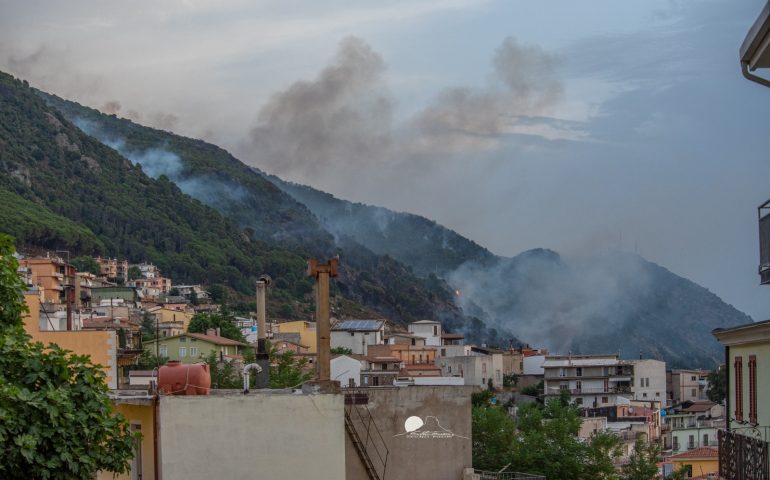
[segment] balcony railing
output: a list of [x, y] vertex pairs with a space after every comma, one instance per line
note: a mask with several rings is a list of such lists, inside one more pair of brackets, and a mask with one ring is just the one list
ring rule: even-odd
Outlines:
[[768, 442], [732, 431], [720, 430], [718, 434], [719, 438], [719, 471], [720, 477], [726, 480], [770, 480], [770, 469], [768, 463]]

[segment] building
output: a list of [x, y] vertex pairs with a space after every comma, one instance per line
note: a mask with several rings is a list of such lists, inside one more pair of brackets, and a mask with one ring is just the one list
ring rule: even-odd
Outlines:
[[309, 353], [314, 354], [318, 353], [317, 352], [316, 323], [312, 322], [300, 320], [301, 321], [292, 321], [279, 323], [275, 324], [276, 330], [273, 331], [276, 333], [298, 333], [300, 337], [299, 343], [309, 347]]
[[367, 349], [369, 356], [392, 357], [397, 357], [404, 365], [419, 364], [433, 364], [436, 358], [436, 347], [422, 345], [400, 344], [385, 344], [383, 345], [370, 345]]
[[674, 405], [676, 404], [688, 401], [693, 402], [708, 400], [707, 393], [708, 387], [708, 383], [707, 379], [709, 372], [704, 370], [693, 370], [677, 369], [670, 372], [671, 381], [670, 394], [670, 399]]
[[154, 322], [159, 324], [180, 323], [183, 331], [187, 331], [190, 322], [195, 314], [194, 310], [186, 305], [171, 307], [165, 305], [161, 307], [154, 307], [146, 310], [151, 316]]
[[43, 294], [46, 302], [65, 304], [68, 300], [74, 306], [76, 301], [75, 297], [76, 277], [75, 267], [67, 263], [59, 257], [49, 255], [45, 257], [25, 258], [19, 260], [19, 268], [27, 271], [26, 275], [29, 285], [37, 287]]
[[666, 380], [665, 363], [657, 360], [621, 360], [617, 354], [607, 355], [582, 355], [546, 356], [543, 363], [544, 377], [544, 395], [559, 395], [564, 391], [569, 392], [572, 401], [578, 405], [590, 408], [624, 404], [620, 397], [626, 400], [664, 401]]
[[399, 374], [402, 364], [400, 358], [389, 356], [381, 356], [372, 355], [364, 357], [363, 362], [364, 367], [360, 370], [360, 386], [393, 386]]
[[330, 377], [334, 380], [339, 381], [342, 388], [357, 387], [361, 385], [361, 373], [363, 366], [362, 364], [365, 357], [361, 355], [335, 355], [330, 362]]
[[437, 321], [429, 320], [422, 320], [413, 322], [408, 325], [408, 332], [422, 337], [426, 339], [426, 345], [430, 346], [439, 347], [442, 345], [442, 335], [443, 333], [441, 323]]
[[398, 344], [406, 344], [418, 346], [425, 346], [425, 338], [420, 336], [409, 333], [401, 332], [392, 332], [386, 335], [385, 335], [383, 343], [391, 345]]
[[[720, 343], [725, 346], [725, 358], [728, 389], [725, 403], [726, 415], [728, 419], [725, 431], [720, 432], [720, 458], [725, 460], [720, 466], [721, 476], [729, 480], [752, 478], [765, 480], [770, 479], [768, 444], [770, 440], [770, 378], [767, 374], [770, 369], [770, 320], [766, 320], [725, 329], [715, 329], [712, 333]], [[741, 471], [750, 472], [755, 477], [743, 477]], [[748, 456], [744, 452], [755, 451], [756, 455]], [[740, 465], [741, 469], [736, 469], [733, 465]]]
[[105, 258], [97, 257], [95, 260], [99, 266], [101, 275], [109, 279], [119, 279], [128, 280], [129, 263], [125, 260], [119, 260], [116, 258]]
[[384, 340], [385, 330], [385, 320], [342, 320], [335, 323], [331, 329], [331, 348], [345, 348], [350, 350], [354, 354], [367, 355], [368, 346], [382, 344]]
[[679, 471], [682, 469], [686, 469], [686, 478], [709, 479], [717, 479], [719, 467], [718, 461], [719, 455], [718, 449], [714, 447], [699, 447], [685, 452], [669, 456], [664, 459], [664, 472], [667, 474]]
[[476, 347], [471, 347], [471, 351], [468, 355], [438, 358], [435, 363], [439, 367], [442, 376], [456, 376], [464, 378], [465, 385], [476, 385], [484, 388], [488, 387], [490, 380], [493, 387], [498, 388], [503, 386], [503, 356], [502, 352], [483, 349]]
[[25, 302], [29, 310], [23, 317], [25, 331], [31, 336], [31, 340], [45, 344], [55, 344], [64, 349], [72, 351], [79, 355], [89, 355], [94, 364], [101, 365], [105, 375], [105, 380], [108, 386], [113, 389], [118, 388], [118, 339], [115, 331], [46, 331], [40, 329], [41, 297], [41, 292], [37, 290], [31, 290], [24, 293]]
[[212, 329], [207, 334], [195, 333], [186, 333], [144, 342], [144, 349], [170, 360], [176, 360], [182, 363], [197, 363], [205, 360], [214, 351], [221, 361], [222, 359], [240, 357], [244, 349], [253, 348], [251, 345], [217, 335]]
[[199, 285], [176, 285], [175, 287], [179, 293], [179, 295], [183, 296], [189, 300], [195, 299], [198, 301], [208, 301], [210, 297], [209, 293], [205, 290]]

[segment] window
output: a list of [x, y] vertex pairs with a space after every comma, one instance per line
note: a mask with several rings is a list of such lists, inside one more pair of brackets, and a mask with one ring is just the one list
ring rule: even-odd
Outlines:
[[697, 395], [697, 390], [695, 389], [691, 389], [691, 395], [692, 397], [696, 397]]
[[482, 362], [482, 374], [484, 374], [485, 375], [487, 371], [486, 364], [485, 362]]
[[350, 336], [354, 336], [354, 332], [350, 331], [352, 332], [348, 332], [350, 333]]
[[161, 345], [159, 348], [159, 355], [162, 357], [168, 357], [167, 345]]
[[757, 406], [756, 363], [756, 355], [750, 355], [748, 364], [749, 370], [749, 422], [752, 424], [757, 424]]
[[688, 449], [693, 449], [695, 448], [695, 444], [694, 435], [689, 435], [688, 438]]
[[678, 438], [677, 436], [673, 436], [673, 449], [674, 451], [678, 451], [679, 449], [679, 445]]
[[180, 343], [185, 343], [187, 341], [186, 337], [180, 337], [179, 340]]
[[433, 336], [438, 336], [438, 327], [439, 326], [435, 325], [433, 327]]
[[179, 351], [178, 349], [180, 359], [181, 358], [184, 357], [186, 357], [187, 354], [186, 347], [179, 347]]
[[602, 403], [605, 404], [609, 403], [608, 397], [607, 396], [603, 396], [602, 399]]
[[441, 349], [441, 354], [442, 356], [446, 356], [446, 349], [444, 348]]
[[735, 383], [735, 420], [739, 422], [743, 421], [743, 388], [742, 365], [742, 356], [736, 356], [734, 361]]
[[197, 342], [197, 338], [193, 337], [191, 337], [190, 340], [190, 342]]
[[190, 347], [189, 349], [189, 353], [191, 357], [197, 357], [198, 355], [198, 348], [196, 347]]
[[581, 397], [577, 398], [576, 397], [575, 403], [578, 405], [582, 405], [583, 403], [583, 398]]
[[577, 391], [580, 391], [582, 387], [582, 382], [579, 380], [575, 382], [575, 387]]
[[387, 370], [387, 365], [388, 364], [384, 363], [382, 365], [382, 370]]
[[649, 377], [647, 377], [646, 380], [646, 387], [649, 387], [650, 385]]
[[559, 386], [560, 391], [567, 391], [569, 388], [568, 384], [564, 383], [561, 383]]
[[695, 381], [697, 380], [696, 376], [691, 376], [691, 381]]
[[413, 337], [411, 340], [411, 345], [414, 345], [412, 346], [416, 345], [416, 341]]
[[496, 380], [499, 382], [501, 379], [501, 372], [498, 368], [498, 370], [496, 370]]
[[644, 378], [639, 377], [641, 378], [639, 378], [640, 382], [639, 380], [639, 385], [640, 387], [644, 387]]
[[703, 444], [700, 446], [704, 447], [709, 446], [709, 438], [708, 434], [704, 434], [703, 437]]
[[364, 385], [368, 385], [369, 383], [369, 377], [368, 375], [364, 375], [363, 378], [363, 383]]
[[576, 376], [580, 377], [581, 375], [582, 377], [582, 367], [577, 367], [576, 370]]
[[644, 397], [642, 398], [647, 398], [647, 392], [643, 392], [642, 396]]

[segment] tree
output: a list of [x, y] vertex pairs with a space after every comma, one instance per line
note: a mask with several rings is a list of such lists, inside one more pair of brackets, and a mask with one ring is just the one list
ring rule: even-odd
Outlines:
[[212, 351], [206, 359], [206, 363], [209, 365], [209, 369], [211, 376], [211, 388], [216, 389], [230, 389], [243, 388], [242, 379], [240, 375], [232, 361], [220, 361], [217, 357], [217, 352]]
[[716, 403], [723, 403], [725, 399], [727, 390], [727, 377], [725, 365], [723, 364], [716, 370], [709, 373], [708, 378], [709, 388], [707, 392], [707, 395], [710, 400]]
[[516, 436], [514, 422], [502, 408], [490, 406], [474, 406], [472, 410], [472, 455], [474, 468], [491, 471], [496, 471], [501, 469], [512, 462], [512, 447]]
[[101, 271], [99, 265], [93, 257], [89, 256], [80, 256], [71, 260], [71, 264], [75, 267], [78, 272], [86, 272], [91, 273], [95, 275], [100, 275]]
[[652, 443], [648, 443], [641, 439], [635, 442], [634, 450], [631, 455], [628, 463], [623, 466], [622, 470], [625, 480], [653, 480], [658, 478], [659, 472], [657, 464], [660, 459], [660, 447], [656, 444]]
[[194, 315], [189, 324], [188, 328], [188, 332], [193, 333], [206, 333], [209, 328], [220, 328], [220, 336], [239, 341], [245, 341], [243, 335], [234, 322], [236, 320], [226, 310], [218, 313], [199, 313]]
[[610, 435], [595, 435], [587, 442], [582, 442], [577, 436], [581, 423], [579, 412], [573, 405], [564, 405], [560, 399], [550, 399], [543, 408], [537, 403], [523, 405], [519, 410], [518, 433], [513, 445], [510, 470], [541, 474], [549, 478], [568, 480], [616, 479], [612, 464], [612, 460], [619, 455], [619, 439]]
[[158, 367], [164, 365], [168, 361], [168, 357], [156, 356], [154, 352], [146, 348], [142, 353], [139, 358], [135, 369], [146, 370], [152, 370]]
[[298, 386], [311, 378], [311, 373], [305, 371], [308, 361], [306, 357], [297, 357], [294, 351], [288, 350], [279, 353], [277, 348], [268, 342], [268, 353], [270, 361], [270, 388], [289, 388]]
[[334, 355], [348, 355], [352, 354], [352, 349], [345, 347], [335, 347], [330, 349], [330, 353]]
[[151, 315], [148, 311], [144, 311], [142, 315], [141, 325], [140, 327], [142, 334], [143, 341], [146, 341], [154, 339], [156, 335], [156, 324]]
[[169, 289], [168, 295], [171, 296], [180, 296], [180, 292], [178, 288], [176, 287], [171, 287], [173, 288]]
[[140, 268], [135, 265], [133, 265], [129, 267], [128, 274], [128, 280], [134, 280], [142, 277], [142, 273]]
[[208, 291], [211, 301], [216, 304], [227, 304], [227, 294], [226, 290], [224, 286], [220, 284], [214, 284], [209, 287]]
[[13, 244], [10, 237], [0, 234], [0, 446], [0, 477], [6, 479], [38, 478], [91, 479], [101, 470], [124, 473], [128, 471], [136, 436], [130, 433], [127, 422], [123, 416], [113, 413], [103, 370], [92, 364], [88, 356], [77, 355], [53, 345], [45, 346], [38, 342], [32, 343], [23, 328], [22, 315], [26, 309], [22, 295], [24, 285], [17, 273], [17, 263], [13, 255]]

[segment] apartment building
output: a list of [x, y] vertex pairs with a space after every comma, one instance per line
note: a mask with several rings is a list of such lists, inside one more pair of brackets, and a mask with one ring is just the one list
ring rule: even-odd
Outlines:
[[435, 363], [440, 369], [442, 377], [463, 377], [465, 385], [476, 385], [486, 388], [491, 380], [493, 387], [498, 388], [503, 387], [503, 351], [488, 349], [483, 349], [479, 347], [471, 347], [468, 355], [437, 358]]
[[670, 372], [670, 384], [669, 397], [673, 404], [689, 401], [694, 402], [708, 400], [707, 394], [708, 388], [708, 378], [709, 371], [701, 370], [697, 370], [675, 369]]
[[76, 274], [75, 267], [69, 264], [59, 257], [50, 255], [45, 257], [24, 258], [19, 261], [20, 270], [26, 270], [25, 277], [30, 284], [42, 291], [44, 299], [48, 302], [64, 304], [69, 300], [74, 306], [75, 298]]
[[384, 320], [343, 320], [335, 323], [331, 329], [331, 348], [345, 348], [350, 349], [353, 354], [367, 355], [367, 350], [370, 345], [377, 345], [383, 343], [385, 332], [385, 324]]
[[542, 366], [543, 370], [545, 395], [557, 396], [566, 390], [575, 404], [589, 408], [601, 407], [620, 404], [631, 400], [664, 401], [666, 380], [665, 363], [657, 360], [621, 360], [616, 353], [606, 355], [584, 355], [546, 356]]

